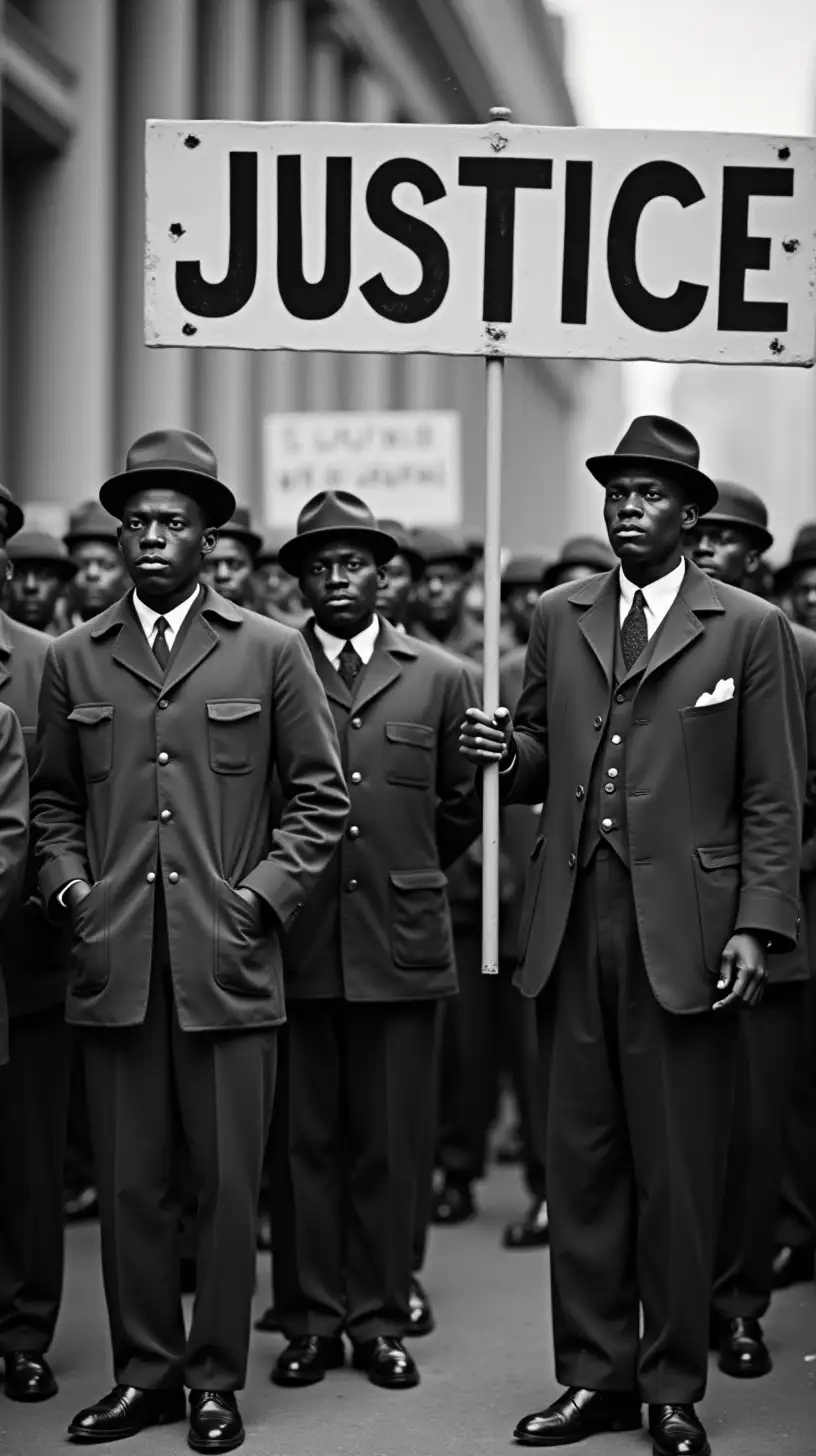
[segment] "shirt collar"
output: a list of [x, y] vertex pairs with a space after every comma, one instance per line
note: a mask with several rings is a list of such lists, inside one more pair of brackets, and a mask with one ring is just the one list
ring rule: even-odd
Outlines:
[[[686, 561], [683, 557], [678, 566], [667, 574], [641, 589], [645, 600], [646, 609], [657, 615], [661, 615], [661, 607], [664, 615], [677, 596], [683, 583], [686, 567]], [[638, 587], [627, 578], [621, 566], [619, 573], [620, 594], [623, 607], [627, 613], [632, 605]]]
[[159, 617], [163, 615], [169, 629], [174, 635], [178, 632], [201, 590], [200, 586], [197, 584], [190, 596], [177, 606], [164, 613], [157, 612], [141, 600], [135, 590], [132, 598], [134, 609], [147, 638], [150, 639]]
[[352, 639], [338, 638], [324, 630], [315, 621], [314, 626], [315, 635], [329, 661], [336, 666], [346, 640], [350, 640], [364, 664], [368, 663], [374, 652], [380, 628], [379, 619], [375, 616], [370, 624]]

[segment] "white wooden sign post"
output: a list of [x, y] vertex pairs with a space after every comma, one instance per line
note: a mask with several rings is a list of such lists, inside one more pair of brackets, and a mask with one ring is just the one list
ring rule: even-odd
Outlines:
[[[508, 112], [497, 107], [485, 125], [462, 127], [273, 122], [148, 121], [145, 337], [148, 346], [479, 355], [487, 360], [487, 506], [485, 552], [485, 707], [493, 712], [498, 702], [499, 557], [501, 484], [502, 360], [510, 356], [812, 366], [816, 339], [816, 140], [786, 137], [607, 131], [510, 125]], [[483, 969], [496, 970], [498, 918], [498, 787], [495, 772], [485, 777]]]

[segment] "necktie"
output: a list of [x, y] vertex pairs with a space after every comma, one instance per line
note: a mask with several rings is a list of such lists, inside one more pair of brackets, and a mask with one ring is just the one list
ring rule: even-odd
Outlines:
[[338, 667], [339, 673], [349, 692], [353, 693], [354, 685], [364, 666], [363, 662], [353, 645], [351, 641], [346, 641], [339, 656]]
[[621, 630], [621, 638], [624, 661], [628, 672], [636, 662], [648, 644], [648, 632], [645, 611], [645, 599], [642, 590], [636, 590], [632, 606], [623, 623]]
[[156, 633], [152, 650], [162, 672], [166, 672], [169, 661], [170, 651], [166, 638], [166, 633], [169, 625], [165, 617], [159, 616], [156, 625]]

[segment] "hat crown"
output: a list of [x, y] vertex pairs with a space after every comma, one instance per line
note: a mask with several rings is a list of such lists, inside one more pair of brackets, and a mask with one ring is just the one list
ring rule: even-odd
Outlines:
[[27, 531], [23, 531], [9, 544], [8, 553], [11, 560], [56, 560], [68, 563], [70, 558], [64, 546], [59, 540], [48, 533], [32, 529]]
[[213, 450], [200, 436], [189, 430], [172, 428], [155, 430], [141, 436], [128, 448], [125, 471], [181, 469], [198, 472], [214, 479], [218, 477], [217, 459]]
[[319, 493], [306, 503], [299, 514], [297, 522], [297, 536], [316, 532], [349, 530], [349, 532], [378, 530], [377, 520], [363, 501], [350, 493], [342, 491], [327, 491]]
[[252, 530], [249, 510], [246, 506], [238, 505], [227, 523], [221, 528], [222, 532], [229, 534], [230, 527], [246, 532], [250, 532]]
[[673, 465], [679, 465], [699, 469], [700, 449], [697, 439], [687, 428], [675, 421], [665, 417], [645, 414], [634, 419], [613, 453], [622, 456], [643, 456], [653, 460], [664, 460]]
[[69, 516], [68, 529], [64, 539], [69, 540], [72, 536], [116, 540], [118, 528], [118, 522], [99, 502], [94, 500], [81, 503]]
[[434, 529], [419, 528], [413, 533], [413, 547], [427, 563], [432, 564], [449, 561], [472, 566], [475, 558], [472, 551], [462, 539]]
[[505, 586], [518, 585], [538, 585], [549, 563], [542, 554], [526, 553], [511, 557], [504, 569], [502, 576], [502, 582]]
[[735, 522], [742, 522], [747, 526], [767, 531], [768, 523], [768, 511], [760, 496], [749, 488], [732, 482], [717, 480], [718, 502], [709, 518], [715, 520], [720, 517], [728, 517]]
[[610, 546], [599, 538], [589, 535], [571, 538], [565, 542], [556, 563], [557, 566], [585, 565], [595, 567], [600, 571], [610, 568], [615, 564], [616, 559]]

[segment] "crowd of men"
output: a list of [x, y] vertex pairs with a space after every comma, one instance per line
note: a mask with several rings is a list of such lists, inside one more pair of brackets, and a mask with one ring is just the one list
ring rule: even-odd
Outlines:
[[[9, 1013], [0, 1017], [0, 1335], [6, 1398], [35, 1403], [57, 1394], [48, 1357], [61, 1301], [65, 1221], [98, 1213], [116, 1385], [69, 1426], [74, 1441], [107, 1441], [187, 1417], [193, 1450], [228, 1451], [245, 1439], [236, 1394], [244, 1385], [257, 1248], [271, 1249], [271, 1302], [256, 1328], [286, 1335], [270, 1379], [288, 1388], [314, 1385], [347, 1360], [384, 1389], [413, 1388], [421, 1376], [409, 1342], [444, 1320], [421, 1280], [429, 1228], [473, 1219], [499, 1106], [514, 1109], [500, 1156], [521, 1165], [530, 1201], [502, 1236], [506, 1250], [551, 1248], [556, 1374], [567, 1393], [517, 1427], [518, 1442], [553, 1446], [639, 1425], [644, 1402], [657, 1456], [707, 1456], [708, 1440], [693, 1407], [704, 1393], [709, 1346], [728, 1376], [762, 1377], [772, 1366], [761, 1323], [775, 1287], [813, 1278], [816, 1231], [816, 925], [816, 524], [802, 527], [786, 566], [771, 572], [768, 508], [753, 491], [703, 475], [696, 440], [671, 420], [636, 420], [614, 453], [590, 461], [608, 536], [568, 540], [555, 560], [535, 551], [507, 557], [502, 579], [501, 711], [491, 720], [480, 712], [482, 639], [479, 543], [374, 517], [363, 500], [337, 491], [314, 497], [291, 532], [264, 537], [221, 480], [212, 450], [190, 431], [157, 431], [134, 442], [124, 469], [72, 515], [63, 541], [25, 527], [23, 509], [0, 487], [0, 960]], [[480, 767], [498, 761], [502, 783], [499, 976], [481, 975]], [[180, 1294], [195, 1293], [192, 1327], [185, 1333]]]

